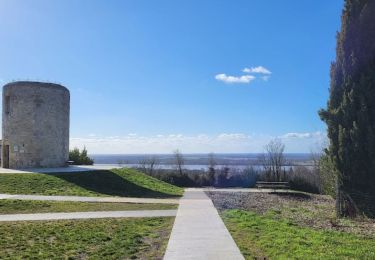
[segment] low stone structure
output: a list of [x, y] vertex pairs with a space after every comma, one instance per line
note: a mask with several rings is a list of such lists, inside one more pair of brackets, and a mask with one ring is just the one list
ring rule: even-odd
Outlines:
[[4, 168], [10, 168], [14, 169], [21, 168], [48, 167], [60, 167], [65, 166], [68, 159], [69, 149], [69, 129], [70, 95], [69, 90], [63, 86], [57, 84], [37, 82], [21, 81], [7, 84], [3, 87], [2, 135], [2, 147], [1, 166]]

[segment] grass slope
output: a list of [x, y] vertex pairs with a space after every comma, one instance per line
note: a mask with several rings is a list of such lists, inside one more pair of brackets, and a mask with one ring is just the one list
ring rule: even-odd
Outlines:
[[38, 222], [24, 222], [0, 223], [0, 259], [162, 259], [172, 227], [174, 218], [142, 218], [138, 219], [108, 219], [86, 220]]
[[289, 221], [278, 216], [277, 213], [271, 211], [264, 215], [259, 215], [253, 212], [241, 210], [228, 210], [223, 212], [222, 216], [225, 223], [244, 256], [248, 259], [258, 258], [283, 259], [375, 259], [375, 240], [372, 238], [365, 238], [350, 233], [334, 231], [327, 231], [298, 226]]
[[183, 189], [156, 179], [132, 169], [124, 169], [119, 169], [104, 171], [96, 171], [72, 173], [36, 174], [0, 174], [0, 193], [19, 194], [63, 195], [94, 196], [113, 196], [136, 197], [155, 197], [160, 198], [180, 196], [183, 194]]
[[98, 211], [112, 211], [135, 210], [156, 210], [177, 209], [177, 205], [169, 204], [151, 204], [129, 203], [108, 203], [86, 202], [77, 202], [55, 201], [31, 201], [21, 200], [5, 199], [0, 201], [0, 214], [15, 214], [34, 213], [57, 212], [75, 212]]

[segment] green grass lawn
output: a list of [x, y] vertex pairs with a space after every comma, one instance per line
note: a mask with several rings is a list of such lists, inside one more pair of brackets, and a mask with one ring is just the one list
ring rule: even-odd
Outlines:
[[165, 218], [111, 219], [81, 220], [68, 221], [24, 222], [0, 223], [0, 259], [162, 259], [166, 247], [173, 223], [174, 218], [164, 217]]
[[221, 214], [226, 225], [246, 259], [252, 259], [257, 257], [262, 259], [265, 257], [271, 259], [375, 259], [375, 239], [372, 237], [369, 238], [361, 237], [351, 233], [335, 231], [322, 230], [298, 226], [272, 211], [264, 215], [260, 215], [250, 211], [238, 210], [226, 210]]
[[161, 198], [181, 196], [183, 193], [183, 189], [156, 179], [132, 169], [124, 169], [118, 169], [102, 171], [96, 171], [72, 173], [36, 174], [0, 174], [0, 193], [19, 194], [63, 195], [94, 196], [113, 196], [136, 197], [142, 197]]
[[10, 214], [33, 213], [58, 212], [74, 212], [97, 211], [111, 211], [134, 210], [156, 210], [177, 209], [178, 205], [170, 204], [152, 204], [130, 203], [121, 203], [87, 202], [78, 202], [56, 201], [36, 201], [5, 199], [0, 201], [0, 214]]

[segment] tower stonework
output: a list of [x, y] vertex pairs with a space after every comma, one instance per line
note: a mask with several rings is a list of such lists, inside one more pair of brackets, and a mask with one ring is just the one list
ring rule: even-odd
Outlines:
[[20, 81], [7, 84], [3, 87], [2, 130], [2, 147], [1, 166], [4, 168], [11, 168], [15, 169], [22, 168], [55, 167], [61, 167], [65, 166], [68, 159], [69, 149], [69, 129], [70, 95], [69, 90], [63, 86], [57, 84], [37, 82]]

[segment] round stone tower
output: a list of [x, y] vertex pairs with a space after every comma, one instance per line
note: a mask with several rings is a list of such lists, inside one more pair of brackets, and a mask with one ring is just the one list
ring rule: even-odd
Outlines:
[[68, 159], [69, 149], [69, 127], [70, 95], [69, 90], [63, 86], [57, 84], [37, 82], [20, 81], [7, 84], [3, 87], [2, 137], [2, 147], [1, 166], [4, 168], [14, 168], [61, 167], [66, 165]]

